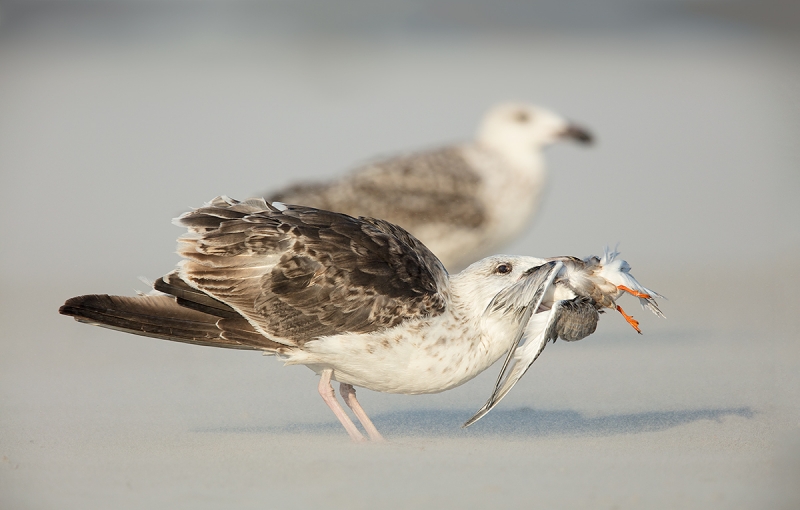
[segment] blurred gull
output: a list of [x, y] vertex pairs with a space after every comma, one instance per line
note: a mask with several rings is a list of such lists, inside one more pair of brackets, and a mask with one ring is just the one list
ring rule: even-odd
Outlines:
[[359, 216], [380, 218], [401, 226], [422, 241], [452, 271], [461, 269], [482, 256], [493, 253], [523, 230], [537, 210], [546, 175], [542, 151], [548, 145], [567, 138], [588, 144], [593, 138], [588, 131], [568, 122], [556, 114], [540, 107], [522, 103], [506, 103], [494, 107], [485, 115], [474, 141], [396, 157], [368, 164], [334, 181], [296, 185], [278, 192], [265, 194], [269, 201], [297, 204]]
[[341, 395], [372, 440], [383, 439], [357, 401], [354, 386], [390, 393], [417, 394], [443, 392], [469, 381], [508, 352], [500, 377], [512, 366], [509, 376], [496, 388], [488, 403], [468, 424], [483, 416], [505, 395], [551, 339], [578, 340], [594, 332], [600, 308], [612, 307], [623, 292], [633, 293], [658, 314], [652, 292], [638, 284], [629, 273], [629, 267], [613, 253], [581, 260], [569, 257], [546, 259], [524, 256], [493, 255], [477, 262], [458, 274], [450, 275], [430, 250], [403, 229], [380, 219], [358, 218], [308, 207], [266, 203], [262, 198], [242, 202], [221, 196], [175, 220], [189, 231], [179, 239], [179, 252], [184, 258], [176, 270], [154, 282], [155, 294], [127, 297], [92, 294], [68, 299], [59, 311], [83, 322], [150, 337], [217, 347], [258, 350], [280, 357], [286, 364], [304, 364], [320, 375], [319, 392], [355, 442], [365, 438], [337, 401], [331, 381], [339, 381]]

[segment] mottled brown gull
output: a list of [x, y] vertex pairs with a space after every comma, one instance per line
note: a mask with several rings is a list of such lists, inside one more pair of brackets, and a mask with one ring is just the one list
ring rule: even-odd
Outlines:
[[419, 239], [453, 272], [484, 256], [494, 253], [514, 238], [526, 227], [537, 210], [546, 179], [546, 173], [542, 151], [547, 146], [565, 138], [588, 144], [593, 138], [588, 131], [543, 108], [523, 103], [505, 103], [494, 107], [487, 112], [473, 141], [373, 162], [330, 182], [301, 184], [280, 191], [265, 193], [268, 200], [302, 205], [360, 216], [380, 218], [401, 226]]
[[286, 364], [304, 364], [320, 375], [319, 392], [354, 441], [365, 438], [337, 401], [330, 381], [339, 381], [341, 395], [374, 441], [382, 438], [357, 401], [354, 386], [390, 393], [419, 394], [445, 391], [469, 381], [508, 352], [497, 388], [475, 420], [490, 410], [520, 377], [550, 339], [578, 340], [594, 332], [600, 309], [612, 307], [623, 292], [633, 293], [655, 312], [654, 293], [639, 285], [615, 254], [585, 259], [495, 255], [476, 262], [457, 275], [449, 275], [439, 260], [421, 243], [401, 228], [382, 220], [354, 217], [307, 207], [270, 204], [259, 198], [240, 202], [220, 196], [204, 206], [175, 220], [189, 231], [179, 239], [179, 252], [184, 258], [176, 270], [154, 282], [155, 294], [135, 296], [86, 295], [68, 299], [59, 311], [80, 321], [145, 336], [215, 347], [258, 350], [280, 357]]

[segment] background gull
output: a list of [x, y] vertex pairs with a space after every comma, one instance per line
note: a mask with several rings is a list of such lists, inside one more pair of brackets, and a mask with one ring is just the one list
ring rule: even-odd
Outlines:
[[593, 137], [587, 130], [570, 123], [558, 115], [541, 107], [522, 103], [504, 103], [490, 109], [483, 120], [474, 141], [396, 157], [367, 164], [336, 180], [324, 183], [299, 184], [267, 195], [269, 201], [299, 204], [359, 216], [381, 218], [401, 226], [413, 234], [431, 249], [451, 271], [458, 270], [484, 255], [493, 253], [516, 236], [529, 222], [538, 207], [546, 176], [542, 150], [551, 144], [566, 138], [589, 144]]
[[[503, 255], [489, 256], [451, 277], [431, 251], [401, 228], [380, 219], [361, 218], [300, 206], [277, 206], [256, 198], [241, 203], [221, 196], [201, 208], [183, 215], [176, 221], [189, 230], [180, 240], [179, 252], [184, 258], [178, 269], [154, 283], [157, 294], [132, 297], [89, 295], [70, 298], [59, 311], [80, 321], [145, 336], [215, 347], [258, 350], [280, 357], [287, 365], [304, 364], [320, 375], [319, 393], [355, 442], [365, 439], [337, 401], [330, 381], [339, 381], [341, 394], [372, 440], [383, 439], [356, 399], [354, 385], [381, 392], [411, 394], [437, 393], [457, 387], [477, 376], [508, 351], [501, 373], [501, 380], [513, 356], [518, 362], [470, 424], [485, 414], [508, 392], [551, 339], [579, 340], [595, 331], [599, 309], [612, 306], [623, 291], [633, 293], [655, 312], [652, 294], [629, 275], [627, 264], [613, 261], [616, 254], [582, 260], [563, 256], [555, 259]], [[518, 348], [527, 328], [539, 346], [533, 357], [528, 345]]]

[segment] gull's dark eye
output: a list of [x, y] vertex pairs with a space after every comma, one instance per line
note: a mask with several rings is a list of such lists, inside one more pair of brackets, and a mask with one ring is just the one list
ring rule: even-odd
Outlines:
[[507, 263], [504, 263], [499, 265], [495, 268], [495, 272], [499, 274], [507, 274], [511, 272], [512, 268], [511, 264]]
[[529, 113], [523, 110], [520, 110], [514, 113], [514, 120], [517, 122], [521, 123], [525, 123], [529, 122], [530, 118], [530, 117]]

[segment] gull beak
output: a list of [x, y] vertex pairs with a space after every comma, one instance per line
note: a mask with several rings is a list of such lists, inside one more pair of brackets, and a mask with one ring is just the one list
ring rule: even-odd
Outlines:
[[567, 138], [572, 139], [582, 144], [588, 145], [593, 144], [594, 138], [591, 132], [580, 126], [573, 124], [569, 124], [559, 135], [560, 138]]

